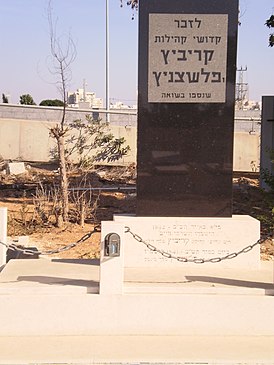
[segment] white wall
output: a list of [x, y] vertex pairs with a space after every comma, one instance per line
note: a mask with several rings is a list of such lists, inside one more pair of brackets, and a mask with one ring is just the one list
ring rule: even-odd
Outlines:
[[[13, 160], [18, 159], [26, 161], [48, 162], [51, 158], [50, 151], [55, 145], [54, 139], [50, 136], [49, 129], [57, 123], [45, 121], [36, 121], [13, 119], [0, 119], [0, 154], [4, 160]], [[110, 131], [116, 138], [124, 137], [126, 141], [126, 145], [130, 145], [131, 149], [128, 154], [119, 161], [119, 164], [128, 164], [136, 162], [136, 128], [120, 126], [111, 126]]]
[[260, 162], [260, 134], [250, 134], [246, 132], [235, 132], [234, 137], [234, 156], [233, 167], [234, 171], [250, 171], [259, 172]]
[[[12, 119], [0, 118], [0, 155], [5, 159], [10, 160], [19, 159], [27, 161], [37, 161], [46, 162], [50, 160], [50, 149], [54, 147], [55, 143], [49, 134], [49, 128], [55, 125], [54, 122], [17, 119]], [[251, 134], [247, 132], [235, 132], [234, 137], [234, 163], [233, 165], [234, 171], [259, 171], [260, 157], [260, 134]], [[109, 128], [116, 138], [124, 137], [127, 145], [131, 148], [129, 154], [119, 161], [119, 164], [128, 164], [136, 162], [137, 140], [137, 128], [133, 126], [120, 126], [114, 125]]]

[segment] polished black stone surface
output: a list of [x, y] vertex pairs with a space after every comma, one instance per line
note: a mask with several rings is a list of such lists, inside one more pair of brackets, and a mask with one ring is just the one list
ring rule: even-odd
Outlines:
[[[234, 110], [237, 34], [238, 0], [190, 0], [186, 1], [178, 0], [140, 0], [139, 15], [139, 65], [138, 98], [138, 153], [137, 176], [137, 216], [187, 216], [228, 217], [232, 215], [232, 182]], [[228, 29], [225, 98], [224, 102], [179, 103], [175, 102], [148, 102], [149, 42], [149, 14], [228, 14]]]

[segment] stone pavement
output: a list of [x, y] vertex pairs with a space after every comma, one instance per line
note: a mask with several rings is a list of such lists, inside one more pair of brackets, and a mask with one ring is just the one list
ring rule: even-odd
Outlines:
[[[273, 270], [274, 262], [261, 262], [260, 269], [251, 270], [241, 269], [231, 269], [219, 268], [218, 264], [202, 264], [195, 267], [189, 267], [187, 263], [182, 263], [180, 268], [139, 268], [124, 268], [124, 293], [172, 293], [195, 294], [227, 294], [250, 295], [274, 295], [274, 275]], [[65, 259], [51, 259], [43, 258], [38, 260], [11, 260], [5, 267], [0, 275], [0, 294], [55, 294], [76, 294], [99, 293], [99, 281], [100, 273], [99, 260]]]
[[62, 336], [36, 337], [0, 337], [0, 364], [6, 365], [45, 364], [63, 364], [79, 365], [96, 364], [130, 364], [135, 365], [140, 364], [153, 365], [165, 364], [174, 365], [187, 364], [212, 365], [253, 365], [274, 364], [274, 354], [273, 339], [266, 336], [249, 336], [245, 337], [231, 336], [227, 337], [223, 336], [197, 336], [193, 337], [185, 336]]
[[190, 268], [184, 263], [180, 269], [171, 270], [125, 269], [124, 295], [99, 295], [99, 262], [92, 260], [76, 260], [40, 259], [38, 260], [18, 260], [10, 261], [0, 275], [0, 364], [10, 365], [43, 364], [158, 364], [176, 364], [253, 365], [274, 364], [273, 262], [262, 262], [260, 270], [250, 271], [220, 270], [214, 264], [210, 270], [200, 265], [196, 268]]

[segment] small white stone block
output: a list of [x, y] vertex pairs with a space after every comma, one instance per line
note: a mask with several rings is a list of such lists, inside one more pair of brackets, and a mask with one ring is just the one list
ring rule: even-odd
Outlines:
[[19, 236], [17, 237], [18, 243], [18, 245], [27, 246], [29, 245], [29, 236]]
[[[252, 217], [245, 215], [239, 215], [231, 217], [214, 218], [208, 217], [145, 217], [123, 216], [115, 216], [114, 221], [130, 228], [131, 231], [141, 237], [143, 241], [152, 245], [158, 249], [168, 253], [175, 257], [180, 257], [187, 258], [191, 262], [184, 263], [171, 258], [166, 257], [157, 252], [150, 250], [143, 242], [139, 242], [129, 233], [125, 233], [124, 250], [124, 267], [176, 267], [184, 265], [198, 266], [190, 260], [199, 259], [223, 258], [231, 253], [237, 253], [247, 246], [252, 245], [260, 239], [260, 222]], [[239, 254], [237, 257], [223, 260], [217, 263], [205, 263], [206, 267], [214, 265], [224, 268], [249, 268], [258, 269], [260, 265], [260, 246], [256, 245], [253, 249], [246, 253]]]
[[11, 175], [16, 175], [21, 174], [26, 172], [25, 166], [24, 162], [15, 162], [11, 163], [8, 163], [7, 166], [7, 173]]

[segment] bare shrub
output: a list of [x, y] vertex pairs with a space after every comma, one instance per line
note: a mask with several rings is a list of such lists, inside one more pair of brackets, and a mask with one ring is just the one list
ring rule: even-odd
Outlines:
[[70, 199], [72, 206], [70, 210], [70, 219], [76, 222], [83, 227], [86, 220], [90, 220], [95, 223], [96, 219], [96, 215], [99, 204], [100, 197], [100, 193], [94, 193], [91, 188], [91, 185], [87, 181], [86, 174], [79, 184], [77, 188], [71, 190]]

